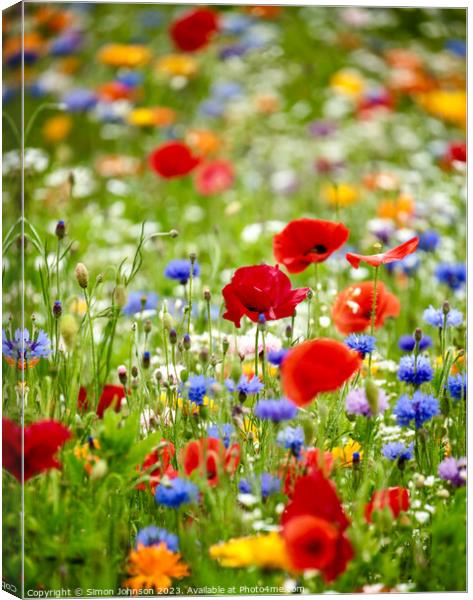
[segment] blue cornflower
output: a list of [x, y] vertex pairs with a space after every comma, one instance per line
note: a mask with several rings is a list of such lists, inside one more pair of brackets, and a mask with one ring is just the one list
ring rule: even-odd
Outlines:
[[452, 398], [456, 400], [465, 399], [467, 391], [467, 374], [458, 374], [449, 377], [447, 383], [448, 390]]
[[189, 400], [197, 405], [201, 405], [205, 396], [208, 392], [209, 388], [215, 383], [215, 379], [207, 377], [203, 375], [190, 376], [185, 385], [181, 385], [181, 394], [183, 391]]
[[2, 351], [8, 363], [15, 364], [17, 360], [21, 362], [25, 359], [27, 361], [38, 360], [41, 358], [47, 358], [51, 354], [50, 341], [46, 333], [42, 330], [39, 331], [35, 339], [30, 339], [29, 329], [17, 329], [12, 340], [8, 339], [5, 330], [2, 330]]
[[228, 379], [224, 382], [227, 388], [232, 393], [236, 391], [246, 396], [252, 394], [258, 394], [262, 390], [264, 386], [256, 375], [249, 379], [243, 374], [236, 385], [232, 379]]
[[179, 281], [183, 285], [185, 285], [190, 277], [192, 268], [192, 273], [193, 277], [197, 277], [200, 272], [200, 268], [197, 262], [192, 265], [191, 260], [181, 259], [174, 259], [169, 262], [165, 269], [164, 273], [167, 278]]
[[241, 85], [237, 82], [233, 81], [223, 81], [214, 83], [211, 87], [211, 93], [214, 98], [225, 102], [242, 95], [242, 89]]
[[208, 98], [200, 103], [198, 110], [203, 115], [216, 118], [220, 117], [224, 114], [225, 110], [225, 105], [222, 99], [215, 98]]
[[289, 450], [297, 457], [299, 456], [304, 444], [304, 432], [301, 426], [295, 427], [288, 426], [279, 432], [277, 436], [277, 444], [282, 447]]
[[268, 362], [276, 366], [281, 366], [282, 363], [289, 351], [289, 349], [283, 348], [279, 350], [270, 350], [267, 355], [267, 358]]
[[418, 386], [433, 379], [433, 370], [427, 357], [420, 355], [416, 359], [415, 355], [409, 355], [401, 358], [399, 363], [398, 380]]
[[246, 15], [240, 14], [222, 14], [222, 32], [234, 35], [240, 35], [246, 32], [246, 31], [253, 21], [251, 17]]
[[136, 549], [140, 545], [147, 547], [164, 543], [170, 552], [178, 552], [179, 550], [178, 536], [169, 532], [165, 529], [151, 525], [140, 529], [135, 540]]
[[375, 348], [376, 344], [376, 338], [373, 336], [353, 333], [345, 338], [344, 343], [350, 348], [359, 352], [363, 358], [368, 354], [372, 353]]
[[98, 100], [95, 93], [86, 89], [74, 89], [67, 93], [62, 97], [62, 101], [65, 105], [66, 110], [70, 112], [84, 112], [93, 108], [94, 108]]
[[437, 266], [435, 274], [440, 283], [445, 283], [453, 290], [460, 289], [466, 281], [466, 265], [463, 263], [450, 264], [444, 263]]
[[405, 446], [403, 442], [397, 441], [399, 442], [391, 442], [384, 445], [382, 449], [382, 453], [384, 457], [392, 461], [396, 460], [401, 461], [411, 460], [413, 457], [414, 444], [412, 443], [407, 446]]
[[52, 41], [49, 50], [52, 56], [66, 56], [74, 53], [81, 49], [83, 41], [83, 35], [81, 32], [74, 30], [70, 30]]
[[[400, 337], [398, 343], [400, 350], [407, 352], [411, 352], [414, 350], [416, 341], [413, 335], [406, 334]], [[421, 352], [427, 349], [432, 346], [432, 341], [431, 336], [423, 335], [419, 343], [419, 349]]]
[[450, 39], [445, 42], [445, 48], [451, 52], [462, 58], [466, 56], [466, 44], [463, 40], [457, 39]]
[[409, 426], [411, 421], [415, 420], [415, 426], [417, 429], [421, 427], [423, 423], [429, 420], [440, 413], [438, 400], [433, 396], [418, 391], [413, 394], [412, 398], [406, 395], [401, 396], [398, 400], [393, 412], [397, 418], [398, 425], [403, 426]]
[[256, 487], [256, 490], [260, 489], [262, 497], [266, 498], [275, 493], [279, 492], [281, 484], [281, 480], [279, 478], [268, 473], [263, 473], [259, 478], [259, 483], [250, 481], [246, 479], [241, 479], [238, 486], [240, 493], [254, 493]]
[[426, 252], [434, 252], [436, 249], [440, 241], [440, 237], [438, 233], [434, 230], [427, 230], [419, 235], [419, 241], [418, 248]]
[[258, 401], [254, 409], [254, 414], [259, 418], [265, 420], [270, 420], [276, 423], [294, 418], [299, 410], [290, 400], [284, 398], [280, 400], [270, 399], [262, 400]]
[[[444, 314], [442, 308], [436, 309], [432, 306], [430, 306], [423, 312], [423, 319], [429, 324], [435, 327], [439, 328], [443, 328], [444, 318]], [[446, 325], [448, 327], [455, 327], [461, 325], [463, 321], [463, 316], [461, 312], [455, 309], [450, 309], [448, 313], [447, 312]]]
[[395, 271], [404, 273], [406, 275], [411, 275], [415, 273], [419, 267], [420, 263], [420, 259], [416, 254], [412, 254], [404, 258], [404, 259], [392, 262], [385, 265], [386, 269], [391, 273]]
[[232, 434], [234, 433], [234, 426], [230, 423], [226, 423], [220, 426], [215, 424], [207, 426], [207, 432], [208, 436], [218, 439], [222, 439], [225, 448], [228, 448], [230, 444]]
[[140, 72], [131, 70], [133, 71], [126, 71], [117, 75], [117, 81], [125, 85], [130, 88], [133, 88], [141, 84], [143, 80], [143, 76]]
[[128, 298], [127, 304], [124, 306], [123, 311], [126, 315], [131, 316], [144, 310], [152, 310], [157, 308], [158, 301], [158, 297], [156, 293], [152, 292], [144, 292], [134, 291], [129, 293]]
[[198, 489], [196, 485], [185, 479], [180, 478], [170, 479], [167, 483], [162, 482], [156, 487], [155, 498], [156, 502], [165, 506], [173, 508], [178, 508], [183, 504], [192, 502], [197, 499]]

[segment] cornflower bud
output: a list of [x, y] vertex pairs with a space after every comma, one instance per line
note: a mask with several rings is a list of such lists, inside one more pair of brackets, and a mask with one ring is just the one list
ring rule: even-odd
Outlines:
[[174, 345], [177, 343], [177, 333], [175, 329], [173, 327], [169, 332], [169, 339], [171, 344]]
[[183, 338], [183, 345], [185, 350], [189, 350], [191, 347], [191, 339], [189, 334], [185, 334]]
[[138, 375], [138, 368], [136, 366], [132, 366], [131, 370], [131, 374], [133, 378], [136, 378]]
[[56, 238], [57, 236], [58, 240], [62, 240], [65, 236], [65, 224], [64, 220], [59, 220], [56, 225], [55, 232]]
[[211, 293], [209, 289], [207, 288], [205, 288], [203, 292], [203, 297], [206, 302], [209, 302], [211, 298]]
[[62, 305], [61, 301], [58, 300], [54, 302], [53, 309], [52, 308], [53, 315], [56, 319], [60, 318], [62, 314]]
[[144, 332], [146, 333], [150, 333], [152, 329], [152, 325], [151, 320], [147, 319], [144, 323]]
[[150, 353], [149, 351], [145, 351], [143, 354], [142, 359], [142, 365], [144, 369], [148, 369], [150, 365]]

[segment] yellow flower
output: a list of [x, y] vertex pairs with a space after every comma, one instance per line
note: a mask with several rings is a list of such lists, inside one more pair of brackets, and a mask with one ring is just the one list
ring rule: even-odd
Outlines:
[[98, 61], [106, 65], [114, 67], [123, 67], [132, 68], [144, 65], [148, 63], [151, 57], [151, 53], [149, 49], [141, 45], [107, 44], [100, 49], [97, 56]]
[[333, 75], [330, 81], [330, 86], [337, 92], [350, 97], [359, 97], [364, 90], [365, 85], [362, 77], [355, 71], [343, 69]]
[[45, 123], [42, 130], [43, 136], [46, 141], [56, 143], [62, 141], [70, 132], [72, 125], [71, 118], [67, 115], [58, 115], [48, 119]]
[[331, 450], [332, 455], [335, 461], [339, 461], [341, 467], [348, 467], [352, 465], [353, 461], [353, 455], [355, 452], [359, 454], [361, 459], [363, 453], [361, 451], [361, 445], [357, 442], [353, 440], [343, 447], [336, 447]]
[[170, 54], [159, 59], [156, 64], [156, 69], [158, 73], [170, 76], [179, 76], [190, 77], [194, 75], [197, 71], [198, 66], [196, 61], [191, 57], [181, 54]]
[[462, 127], [466, 127], [466, 92], [463, 90], [434, 90], [427, 93], [418, 95], [416, 99], [421, 106], [428, 112], [438, 117]]
[[166, 107], [157, 107], [149, 108], [144, 107], [140, 108], [136, 108], [129, 113], [127, 120], [129, 124], [143, 127], [156, 126], [168, 126], [174, 123], [176, 115], [174, 110]]
[[75, 297], [71, 302], [70, 306], [70, 310], [71, 312], [79, 315], [79, 316], [83, 316], [85, 315], [87, 310], [87, 306], [86, 302], [83, 298]]
[[125, 587], [138, 591], [144, 589], [153, 589], [158, 593], [167, 591], [171, 584], [173, 579], [180, 579], [190, 574], [188, 567], [185, 563], [179, 562], [182, 556], [178, 553], [174, 553], [168, 550], [165, 544], [160, 544], [147, 547], [140, 545], [137, 550], [132, 550], [129, 557], [128, 572], [132, 577], [124, 582]]
[[266, 568], [290, 570], [290, 562], [286, 550], [285, 542], [280, 534], [276, 532], [271, 533], [239, 538], [235, 538], [223, 543], [214, 545], [210, 547], [209, 552], [212, 559], [217, 560], [223, 567], [240, 567], [255, 566]]
[[329, 184], [323, 187], [322, 194], [325, 200], [330, 204], [334, 206], [345, 207], [357, 202], [359, 196], [357, 188], [347, 183], [341, 183], [337, 185], [333, 185]]

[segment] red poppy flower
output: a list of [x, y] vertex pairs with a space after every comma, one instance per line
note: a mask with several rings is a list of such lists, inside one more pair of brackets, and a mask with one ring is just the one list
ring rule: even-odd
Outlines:
[[278, 234], [273, 237], [273, 250], [276, 261], [283, 264], [290, 273], [298, 273], [303, 271], [311, 264], [325, 261], [329, 256], [346, 242], [349, 236], [349, 231], [343, 224], [334, 222], [314, 219], [302, 218], [291, 222]]
[[363, 255], [352, 253], [347, 253], [346, 258], [353, 267], [357, 269], [362, 261], [372, 266], [377, 267], [381, 265], [401, 260], [407, 256], [415, 252], [418, 246], [419, 241], [419, 237], [414, 237], [400, 245], [383, 253], [371, 255]]
[[[99, 402], [96, 413], [99, 418], [103, 418], [104, 413], [106, 409], [113, 405], [115, 412], [120, 412], [122, 398], [125, 398], [125, 392], [123, 387], [121, 386], [106, 384], [103, 389]], [[89, 403], [87, 399], [87, 391], [85, 387], [81, 387], [79, 390], [77, 405], [80, 412], [86, 412], [89, 408]]]
[[311, 475], [320, 470], [326, 478], [330, 475], [334, 462], [332, 453], [328, 451], [321, 453], [318, 448], [311, 448], [306, 450], [304, 448], [301, 452], [301, 455], [297, 458], [293, 456], [288, 462], [286, 459], [282, 462], [279, 475], [284, 481], [283, 491], [289, 498], [293, 497], [295, 484], [298, 479], [305, 475]]
[[[338, 294], [332, 309], [332, 318], [337, 329], [343, 334], [355, 333], [362, 332], [370, 326], [373, 300], [373, 295], [374, 285], [372, 281], [353, 284]], [[387, 291], [383, 283], [378, 281], [376, 293], [376, 308], [375, 327], [381, 327], [387, 317], [398, 317], [400, 310], [400, 303], [397, 297]]]
[[324, 476], [322, 470], [314, 469], [311, 475], [307, 475], [299, 478], [296, 482], [293, 497], [286, 507], [282, 515], [281, 522], [283, 526], [296, 517], [307, 514], [318, 517], [336, 525], [340, 531], [344, 531], [349, 525], [349, 521], [344, 512], [337, 494], [334, 484]]
[[[54, 468], [60, 469], [61, 465], [55, 456], [58, 451], [71, 436], [70, 430], [56, 420], [43, 420], [24, 427], [24, 482], [32, 477], [47, 470]], [[21, 428], [8, 418], [2, 418], [2, 445], [3, 467], [13, 475], [21, 483], [22, 445]]]
[[231, 187], [235, 179], [233, 166], [229, 161], [223, 160], [216, 160], [207, 163], [197, 170], [195, 181], [195, 185], [198, 192], [203, 195], [208, 195], [219, 194]]
[[321, 392], [335, 391], [357, 371], [361, 368], [362, 361], [359, 353], [351, 350], [344, 344], [334, 340], [321, 338], [304, 342], [293, 348], [286, 356], [281, 366], [283, 393], [298, 406], [305, 406]]
[[286, 507], [282, 515], [281, 522], [283, 529], [283, 534], [291, 561], [297, 569], [312, 568], [321, 570], [326, 581], [332, 581], [345, 570], [348, 562], [353, 556], [353, 550], [350, 542], [344, 533], [349, 524], [338, 497], [333, 483], [324, 477], [322, 471], [315, 469], [311, 475], [299, 478], [296, 482], [293, 498]]
[[445, 153], [441, 162], [443, 167], [448, 170], [452, 168], [454, 162], [458, 162], [467, 163], [467, 150], [465, 142], [451, 142], [447, 147]]
[[284, 538], [286, 546], [292, 564], [297, 570], [314, 569], [322, 570], [332, 562], [335, 556], [338, 533], [337, 529], [327, 521], [310, 515], [302, 515], [291, 520], [284, 529]]
[[212, 36], [219, 28], [219, 23], [218, 14], [213, 10], [206, 8], [198, 8], [189, 11], [171, 24], [170, 33], [174, 43], [178, 49], [187, 52], [193, 52], [201, 49], [208, 45]]
[[398, 487], [392, 487], [387, 489], [379, 490], [374, 492], [369, 503], [365, 507], [365, 517], [368, 522], [372, 522], [372, 515], [374, 511], [389, 508], [394, 518], [398, 517], [401, 511], [407, 511], [409, 507], [409, 493], [406, 488]]
[[160, 176], [166, 179], [170, 179], [184, 176], [190, 173], [199, 163], [200, 159], [194, 156], [188, 146], [182, 142], [178, 141], [171, 141], [163, 144], [152, 152], [149, 157], [149, 163], [151, 168]]
[[219, 471], [224, 471], [230, 474], [234, 473], [238, 466], [240, 458], [240, 448], [238, 444], [233, 444], [227, 450], [220, 439], [212, 438], [207, 438], [189, 442], [183, 451], [182, 460], [185, 472], [188, 476], [197, 469], [202, 477], [206, 477], [209, 485], [216, 485], [218, 482]]
[[[164, 475], [172, 479], [177, 477], [178, 473], [172, 466], [171, 461], [175, 454], [175, 448], [173, 443], [163, 439], [158, 447], [154, 451], [147, 455], [142, 465], [136, 469], [141, 473], [148, 472], [150, 477], [149, 485], [153, 494], [156, 487], [160, 482]], [[145, 490], [147, 485], [146, 483], [141, 483], [136, 485], [136, 489]], [[154, 469], [150, 470], [154, 465]]]
[[245, 315], [253, 322], [257, 322], [262, 314], [266, 320], [275, 320], [292, 316], [297, 305], [305, 299], [309, 290], [308, 288], [291, 289], [291, 283], [288, 277], [276, 267], [264, 265], [242, 267], [236, 270], [230, 283], [223, 288], [222, 293], [225, 301], [226, 309], [223, 318], [234, 322], [236, 327], [240, 327], [241, 318]]

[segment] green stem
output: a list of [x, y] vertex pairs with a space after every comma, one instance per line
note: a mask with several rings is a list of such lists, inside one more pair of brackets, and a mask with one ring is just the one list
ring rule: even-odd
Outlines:
[[213, 353], [212, 327], [211, 322], [211, 320], [210, 300], [206, 300], [207, 308], [207, 317], [208, 321], [209, 339], [209, 351], [211, 357]]
[[87, 309], [87, 316], [89, 325], [91, 341], [91, 345], [92, 361], [94, 377], [94, 385], [96, 398], [95, 399], [97, 404], [99, 398], [98, 379], [96, 359], [95, 346], [93, 327], [90, 305], [90, 300], [86, 289], [84, 289], [84, 295], [86, 303]]
[[[379, 267], [376, 266], [374, 270], [373, 289], [373, 299], [372, 303], [371, 316], [370, 335], [374, 337], [374, 333], [376, 318], [377, 294], [377, 288], [379, 271]], [[369, 359], [368, 368], [369, 376], [371, 376], [372, 354], [373, 353], [369, 353]]]
[[314, 335], [316, 339], [319, 335], [319, 300], [320, 302], [319, 293], [319, 274], [318, 263], [314, 263], [314, 284], [315, 282], [314, 291]]
[[256, 329], [255, 338], [255, 366], [254, 364], [255, 375], [258, 376], [258, 349], [259, 333], [259, 329], [257, 325]]

